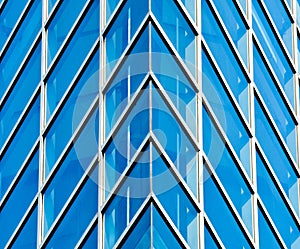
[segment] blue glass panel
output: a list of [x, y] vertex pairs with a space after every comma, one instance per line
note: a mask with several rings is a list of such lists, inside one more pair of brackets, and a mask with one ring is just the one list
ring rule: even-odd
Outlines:
[[4, 8], [1, 12], [0, 19], [0, 51], [1, 51], [10, 34], [14, 27], [24, 8], [27, 2], [26, 0], [19, 0], [15, 1], [7, 1]]
[[13, 78], [15, 73], [19, 67], [26, 54], [31, 46], [33, 41], [37, 35], [41, 27], [42, 22], [41, 21], [41, 1], [35, 1], [31, 7], [20, 27], [19, 31], [13, 40], [1, 61], [0, 68], [0, 81], [2, 85], [0, 89], [0, 100], [3, 95], [5, 90], [10, 83]]
[[152, 103], [152, 126], [153, 132], [163, 148], [183, 178], [196, 196], [197, 196], [197, 185], [196, 176], [197, 154], [196, 150], [192, 144], [187, 136], [181, 128], [177, 121], [174, 117], [170, 110], [166, 105], [164, 101], [159, 94], [156, 88], [153, 88], [152, 95], [153, 96]]
[[209, 231], [205, 225], [204, 230], [204, 236], [205, 248], [212, 249], [218, 249], [218, 247], [215, 242]]
[[[86, 125], [76, 141], [74, 143], [71, 149], [59, 168], [53, 179], [45, 191], [44, 196], [44, 234], [46, 234], [50, 228], [63, 206], [74, 189], [84, 173], [90, 164], [92, 160], [98, 151], [97, 140], [98, 142], [98, 133], [95, 132], [95, 127], [98, 123], [98, 119], [96, 118], [97, 112], [94, 114]], [[88, 143], [88, 151], [86, 147]]]
[[[232, 52], [232, 50], [229, 46], [224, 36], [209, 7], [206, 2], [207, 1], [202, 1], [202, 29], [203, 35], [211, 51], [229, 86], [241, 108], [244, 114], [247, 119], [249, 118], [248, 103], [248, 84], [244, 75]], [[208, 76], [204, 74], [204, 78]], [[217, 2], [223, 2], [222, 0]]]
[[[298, 48], [297, 52], [298, 60], [298, 74], [300, 71], [300, 62], [299, 64], [300, 58], [300, 38], [298, 35], [297, 37], [297, 44]], [[299, 8], [299, 13], [300, 11], [300, 6]], [[298, 16], [300, 17], [300, 12]]]
[[202, 54], [202, 71], [203, 75], [202, 77], [203, 91], [210, 105], [218, 120], [234, 148], [237, 154], [248, 174], [250, 177], [250, 141], [249, 136], [246, 131], [238, 115], [226, 93], [222, 84], [214, 71], [204, 52]]
[[256, 136], [262, 148], [281, 184], [283, 188], [291, 202], [296, 212], [298, 212], [298, 199], [299, 201], [298, 192], [299, 190], [297, 177], [288, 159], [267, 120], [257, 100], [255, 98], [255, 124]]
[[58, 0], [48, 0], [48, 13], [52, 13], [51, 12], [57, 1]]
[[[300, 231], [295, 223], [284, 202], [265, 167], [263, 162], [258, 153], [256, 153], [257, 176], [258, 192], [270, 215], [279, 232], [282, 237], [288, 248], [300, 248]], [[297, 189], [296, 182], [292, 188]], [[262, 232], [266, 232], [266, 228], [262, 228]], [[271, 248], [269, 242], [267, 248]], [[262, 223], [260, 226], [264, 226]]]
[[115, 9], [117, 5], [120, 1], [118, 0], [106, 0], [106, 21], [108, 20]]
[[38, 211], [37, 207], [36, 207], [31, 215], [23, 228], [11, 248], [14, 249], [29, 249], [36, 248], [37, 242], [37, 229], [38, 219], [37, 215]]
[[300, 11], [300, 1], [298, 0], [296, 2], [296, 10], [297, 16], [296, 14], [297, 18], [297, 25], [300, 26], [300, 13], [299, 15]]
[[226, 191], [229, 195], [242, 219], [247, 227], [250, 233], [252, 234], [252, 208], [251, 193], [247, 186], [227, 148], [217, 131], [209, 117], [207, 111], [203, 107], [203, 130], [204, 138], [203, 136], [204, 151], [208, 157], [208, 158], [224, 187]]
[[73, 37], [69, 45], [63, 54], [58, 63], [55, 67], [47, 81], [46, 88], [46, 94], [47, 98], [46, 107], [46, 115], [47, 121], [52, 114], [61, 98], [84, 60], [91, 48], [99, 34], [99, 1], [94, 1]]
[[273, 32], [270, 27], [257, 1], [257, 0], [252, 1], [253, 9], [252, 7], [253, 19], [253, 28], [260, 42], [265, 54], [269, 61], [272, 67], [290, 102], [294, 106], [293, 80], [293, 73], [275, 37]]
[[269, 13], [271, 16], [276, 26], [279, 33], [289, 52], [291, 57], [292, 57], [292, 40], [293, 42], [292, 35], [292, 24], [290, 19], [281, 1], [268, 0], [264, 0], [264, 1]]
[[175, 59], [176, 59], [168, 50], [158, 34], [154, 28], [151, 29], [152, 35], [152, 70], [157, 77], [164, 89], [171, 99], [173, 103], [177, 108], [183, 118], [195, 136], [196, 136], [196, 126], [197, 122], [196, 119], [196, 94], [190, 83], [180, 68]]
[[38, 171], [39, 161], [38, 152], [36, 152], [34, 156], [31, 160], [24, 173], [11, 194], [9, 198], [0, 212], [0, 248], [3, 248], [18, 225], [34, 197], [37, 193], [38, 189]]
[[[47, 36], [48, 42], [48, 50], [47, 48], [48, 53], [47, 62], [49, 66], [58, 50], [62, 44], [66, 37], [68, 33], [82, 9], [86, 1], [87, 0], [78, 0], [74, 1], [68, 0], [64, 0], [59, 9], [52, 20], [48, 28], [48, 32]], [[49, 6], [52, 3], [48, 3]]]
[[245, 15], [246, 15], [247, 11], [247, 0], [239, 0], [239, 2], [243, 10]]
[[233, 1], [231, 0], [219, 1], [221, 0], [214, 0], [214, 3], [231, 37], [243, 60], [246, 65], [248, 64], [247, 45], [247, 31], [244, 22], [243, 22], [239, 13]]
[[[197, 210], [194, 207], [188, 197], [172, 174], [159, 154], [154, 148], [153, 150], [153, 163], [152, 165], [153, 177], [152, 181], [153, 191], [172, 220], [174, 224], [178, 229], [183, 237], [187, 242], [191, 248], [196, 248], [199, 242], [197, 238], [198, 238]], [[156, 248], [162, 248], [161, 246]]]
[[[151, 216], [150, 211], [151, 213], [151, 207], [149, 207], [145, 212], [137, 224], [134, 228], [125, 242], [121, 247], [122, 249], [143, 248], [151, 248], [151, 220]], [[106, 244], [107, 242], [106, 240], [105, 242], [105, 249], [110, 247]]]
[[107, 182], [106, 190], [111, 190], [111, 189], [128, 164], [132, 157], [134, 155], [149, 131], [149, 91], [147, 87], [144, 91], [140, 97], [137, 101], [130, 113], [118, 131], [113, 137], [105, 153], [105, 164], [106, 170], [109, 174], [109, 182]]
[[[205, 211], [208, 216], [225, 247], [226, 248], [245, 248], [243, 249], [251, 248], [243, 233], [237, 223], [220, 193], [215, 184], [212, 178], [207, 176], [204, 184], [204, 205]], [[207, 171], [204, 167], [204, 173], [206, 176], [209, 175]], [[234, 235], [234, 240], [233, 237], [233, 233]]]
[[17, 121], [20, 117], [21, 113], [24, 111], [25, 107], [32, 95], [37, 86], [40, 81], [41, 75], [40, 71], [41, 65], [41, 46], [39, 45], [36, 49], [26, 66], [20, 77], [16, 83], [8, 98], [3, 106], [0, 111], [0, 148], [2, 147], [12, 130]]
[[142, 204], [145, 199], [150, 193], [150, 168], [149, 163], [150, 159], [149, 152], [147, 148], [135, 166], [132, 171], [128, 176], [118, 192], [114, 197], [108, 208], [105, 212], [104, 218], [105, 234], [105, 240], [106, 248], [113, 248], [114, 245]]
[[34, 143], [37, 139], [39, 135], [40, 113], [40, 98], [38, 97], [34, 103], [15, 136], [4, 155], [1, 159], [0, 168], [0, 200], [7, 190], [13, 179], [20, 168], [32, 147]]
[[262, 60], [258, 51], [255, 45], [253, 49], [254, 53], [254, 80], [272, 116], [278, 128], [281, 133], [283, 138], [288, 146], [295, 160], [296, 160], [296, 125], [287, 109], [285, 104], [282, 99], [271, 77]]
[[97, 212], [98, 200], [98, 167], [96, 167], [83, 187], [68, 211], [52, 236], [50, 240], [45, 247], [53, 249], [56, 248], [74, 248], [74, 247], [86, 229]]
[[181, 1], [184, 5], [191, 16], [195, 21], [196, 10], [195, 1], [196, 0], [181, 0]]
[[76, 129], [92, 103], [98, 93], [98, 82], [99, 54], [96, 52], [93, 58], [77, 83], [70, 96], [63, 107], [48, 133], [46, 136], [46, 177], [49, 172], [53, 166], [63, 150], [69, 140]]
[[109, 76], [113, 68], [130, 41], [137, 30], [142, 21], [145, 17], [148, 9], [148, 1], [144, 1], [128, 0], [117, 17], [105, 38], [106, 40], [106, 76]]
[[91, 233], [82, 247], [84, 249], [90, 249], [97, 248], [98, 242], [98, 226], [97, 226], [93, 229], [92, 233]]
[[195, 57], [196, 53], [195, 42], [195, 35], [187, 22], [173, 0], [152, 0], [152, 11], [165, 32], [183, 60], [187, 63], [186, 64], [195, 76], [196, 70], [196, 61]]
[[128, 104], [132, 96], [140, 85], [149, 69], [149, 31], [148, 26], [143, 32], [135, 45], [133, 49], [126, 59], [123, 65], [114, 78], [106, 94], [105, 100], [106, 118], [106, 136], [110, 132], [117, 120]]

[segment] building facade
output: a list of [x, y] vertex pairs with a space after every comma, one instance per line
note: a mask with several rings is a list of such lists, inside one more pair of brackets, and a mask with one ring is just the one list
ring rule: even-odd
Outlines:
[[300, 171], [299, 156], [300, 128], [299, 82], [300, 62], [300, 0], [294, 0], [45, 0], [0, 0], [0, 248], [222, 248], [300, 248], [300, 196], [299, 185]]

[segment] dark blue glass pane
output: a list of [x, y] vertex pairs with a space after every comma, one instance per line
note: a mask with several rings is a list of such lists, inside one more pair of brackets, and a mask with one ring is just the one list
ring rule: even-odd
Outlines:
[[[224, 36], [209, 7], [206, 2], [207, 1], [202, 1], [202, 29], [203, 35], [211, 51], [229, 86], [241, 108], [244, 114], [247, 119], [249, 118], [248, 103], [248, 84], [244, 75], [233, 53]], [[208, 77], [204, 72], [204, 78]], [[217, 2], [223, 2], [222, 0]]]
[[185, 133], [181, 128], [173, 114], [167, 106], [164, 101], [159, 94], [156, 88], [153, 88], [152, 93], [153, 98], [152, 101], [152, 126], [153, 132], [156, 137], [163, 148], [183, 178], [194, 193], [197, 197], [197, 193], [196, 168], [197, 163], [196, 154], [197, 156], [196, 150]]
[[214, 0], [214, 3], [231, 37], [243, 60], [246, 65], [248, 64], [247, 45], [247, 31], [244, 23], [233, 1], [231, 0], [221, 0], [223, 1], [218, 0]]
[[18, 225], [29, 206], [33, 199], [37, 193], [38, 189], [38, 174], [39, 158], [39, 154], [37, 151], [34, 156], [29, 163], [25, 171], [9, 198], [0, 212], [0, 248], [4, 248], [5, 245], [12, 234]]
[[36, 248], [37, 244], [37, 230], [38, 218], [37, 216], [38, 210], [36, 207], [31, 215], [15, 241], [11, 248], [14, 249], [29, 249]]
[[[258, 193], [266, 207], [279, 232], [282, 237], [288, 248], [300, 248], [300, 231], [295, 223], [276, 187], [267, 171], [265, 166], [263, 162], [258, 153], [256, 153], [257, 179], [258, 189]], [[297, 189], [297, 181], [292, 188]]]
[[[121, 247], [122, 249], [143, 248], [151, 248], [151, 220], [151, 216], [150, 211], [151, 213], [151, 207], [149, 207], [138, 222], [123, 245]], [[111, 248], [112, 247], [108, 247], [107, 241], [105, 241], [105, 249]]]
[[35, 1], [31, 7], [24, 20], [17, 34], [14, 38], [12, 43], [11, 43], [2, 60], [0, 66], [0, 81], [2, 86], [0, 88], [0, 99], [1, 99], [7, 86], [9, 85], [21, 63], [37, 35], [41, 27], [42, 22], [41, 11], [41, 1]]
[[149, 147], [143, 154], [137, 163], [134, 167], [132, 171], [128, 176], [118, 192], [114, 197], [108, 208], [105, 212], [104, 218], [105, 234], [105, 243], [108, 248], [112, 248], [136, 213], [150, 192], [150, 168], [149, 163], [150, 159], [149, 152]]
[[5, 7], [1, 13], [0, 18], [0, 51], [1, 51], [10, 34], [14, 27], [24, 8], [27, 2], [26, 0], [14, 0], [16, 1], [10, 0], [12, 1], [6, 1]]
[[258, 3], [258, 0], [252, 1], [253, 9], [252, 7], [253, 19], [253, 28], [269, 61], [271, 65], [291, 104], [294, 106], [294, 100], [293, 73], [276, 39], [274, 34], [269, 25]]
[[226, 191], [229, 195], [242, 219], [247, 227], [250, 233], [252, 234], [252, 208], [251, 193], [246, 184], [237, 167], [235, 162], [223, 141], [217, 131], [209, 117], [205, 109], [203, 107], [203, 129], [204, 139], [203, 137], [204, 150], [223, 185]]
[[20, 77], [16, 83], [13, 89], [1, 110], [0, 111], [0, 148], [2, 147], [17, 121], [24, 110], [26, 105], [31, 97], [33, 93], [40, 81], [41, 75], [40, 71], [41, 65], [41, 46], [39, 45], [36, 49], [26, 66]]
[[196, 70], [196, 61], [195, 57], [196, 53], [195, 42], [195, 35], [186, 20], [181, 13], [173, 0], [152, 0], [152, 11], [165, 32], [175, 48], [190, 70], [195, 76]]
[[152, 183], [153, 191], [172, 220], [174, 224], [180, 232], [183, 237], [187, 242], [191, 248], [196, 248], [199, 242], [197, 238], [198, 238], [197, 210], [196, 210], [187, 196], [172, 173], [171, 173], [163, 160], [155, 149], [153, 149], [153, 163], [152, 170], [153, 178]]
[[185, 121], [195, 136], [196, 136], [196, 126], [197, 122], [196, 119], [196, 94], [189, 81], [186, 77], [177, 63], [174, 55], [171, 55], [167, 48], [154, 28], [151, 29], [152, 35], [152, 70], [160, 82], [166, 92], [171, 99], [173, 103], [178, 110]]
[[259, 238], [259, 248], [263, 249], [267, 249], [272, 248], [272, 249], [281, 248], [278, 243], [275, 237], [275, 236], [270, 228], [270, 227], [266, 221], [266, 220], [261, 211], [259, 207], [258, 212], [258, 220]]
[[[243, 249], [251, 248], [243, 233], [237, 223], [220, 193], [213, 180], [212, 177], [207, 177], [204, 183], [204, 205], [205, 211], [207, 215], [223, 243], [226, 248], [245, 248]], [[205, 175], [209, 175], [206, 169], [204, 169]], [[233, 237], [233, 233], [234, 235], [234, 240]]]
[[82, 63], [87, 55], [99, 34], [99, 1], [94, 1], [94, 3], [90, 6], [89, 10], [74, 35], [70, 43], [52, 72], [48, 80], [47, 79], [46, 90], [47, 101], [46, 104], [46, 116], [47, 120], [49, 119], [56, 107]]
[[128, 0], [117, 17], [105, 38], [106, 40], [106, 76], [109, 76], [117, 61], [120, 57], [136, 32], [139, 26], [146, 15], [148, 8], [148, 1], [144, 1]]
[[130, 101], [133, 95], [142, 82], [146, 74], [149, 70], [149, 30], [150, 29], [146, 28], [141, 35], [130, 54], [127, 57], [123, 65], [114, 78], [106, 94], [105, 100], [106, 118], [106, 126], [105, 128], [106, 134], [107, 136], [124, 110]]
[[254, 80], [273, 118], [287, 145], [296, 161], [296, 125], [287, 109], [285, 104], [282, 99], [271, 77], [262, 60], [258, 51], [254, 45]]
[[278, 140], [268, 122], [257, 100], [255, 98], [255, 125], [256, 135], [259, 142], [271, 165], [283, 188], [291, 202], [296, 212], [298, 212], [298, 199], [299, 201], [298, 193], [299, 189], [298, 184], [298, 180], [292, 167]]
[[250, 176], [250, 140], [249, 136], [246, 131], [244, 126], [241, 121], [239, 116], [233, 106], [227, 94], [224, 89], [224, 87], [217, 76], [204, 52], [202, 54], [202, 71], [203, 75], [202, 81], [204, 94], [224, 131], [229, 139], [231, 143], [249, 176]]
[[97, 51], [88, 65], [88, 66], [79, 80], [76, 85], [72, 92], [46, 136], [46, 176], [52, 168], [58, 158], [68, 142], [74, 132], [77, 128], [98, 93], [99, 83], [98, 78], [99, 58], [99, 54]]
[[40, 118], [40, 98], [38, 97], [35, 101], [29, 112], [24, 120], [22, 124], [1, 160], [0, 167], [0, 199], [2, 198], [12, 181], [15, 176], [24, 162], [27, 156], [33, 145], [36, 141], [39, 135], [40, 129], [39, 130]]
[[268, 0], [264, 0], [264, 2], [268, 10], [269, 14], [270, 14], [285, 45], [289, 52], [291, 57], [292, 57], [293, 52], [292, 51], [292, 40], [293, 42], [292, 33], [292, 24], [288, 14], [281, 1]]
[[[98, 124], [97, 112], [95, 112], [86, 125], [76, 141], [73, 144], [71, 149], [59, 168], [53, 179], [50, 184], [47, 188], [44, 194], [44, 234], [46, 234], [65, 203], [86, 170], [90, 164], [92, 160], [98, 151], [97, 140], [98, 142], [98, 133], [95, 132], [95, 125], [99, 125]], [[85, 148], [88, 144], [88, 150]]]
[[209, 231], [205, 225], [204, 230], [204, 236], [205, 248], [210, 249], [218, 249], [218, 247], [215, 242]]
[[93, 249], [97, 248], [98, 242], [98, 226], [97, 226], [93, 229], [92, 233], [91, 233], [82, 247], [84, 249]]
[[81, 237], [83, 233], [86, 229], [97, 212], [98, 200], [98, 167], [96, 167], [85, 184], [81, 190], [73, 203], [49, 241], [45, 247], [53, 249], [56, 248], [73, 248]]
[[62, 3], [50, 24], [47, 31], [48, 47], [48, 53], [47, 62], [49, 66], [53, 59], [66, 37], [68, 33], [82, 9], [86, 1], [87, 0], [78, 0], [74, 1], [70, 0], [66, 0], [62, 2]]

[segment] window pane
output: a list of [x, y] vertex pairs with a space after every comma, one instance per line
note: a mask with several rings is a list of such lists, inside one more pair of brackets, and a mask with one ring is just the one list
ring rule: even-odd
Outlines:
[[46, 106], [47, 110], [46, 115], [47, 121], [49, 119], [73, 78], [93, 45], [99, 34], [99, 1], [94, 1], [73, 37], [70, 43], [52, 72], [47, 82], [46, 87], [46, 93], [47, 99]]
[[216, 243], [210, 233], [206, 226], [204, 228], [204, 236], [205, 248], [212, 249], [218, 249], [218, 245], [217, 247]]
[[51, 12], [57, 1], [58, 0], [48, 0], [48, 14], [51, 13]]
[[97, 248], [98, 242], [98, 226], [96, 226], [93, 230], [91, 234], [88, 237], [82, 248], [84, 249], [88, 249]]

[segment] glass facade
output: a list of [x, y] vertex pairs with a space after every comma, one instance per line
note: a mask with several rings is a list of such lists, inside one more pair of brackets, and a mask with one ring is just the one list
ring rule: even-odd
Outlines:
[[230, 248], [281, 248], [300, 249], [300, 99], [300, 0], [47, 0], [1, 0], [0, 5], [0, 248], [96, 248], [100, 249], [123, 248], [189, 248], [193, 249]]

